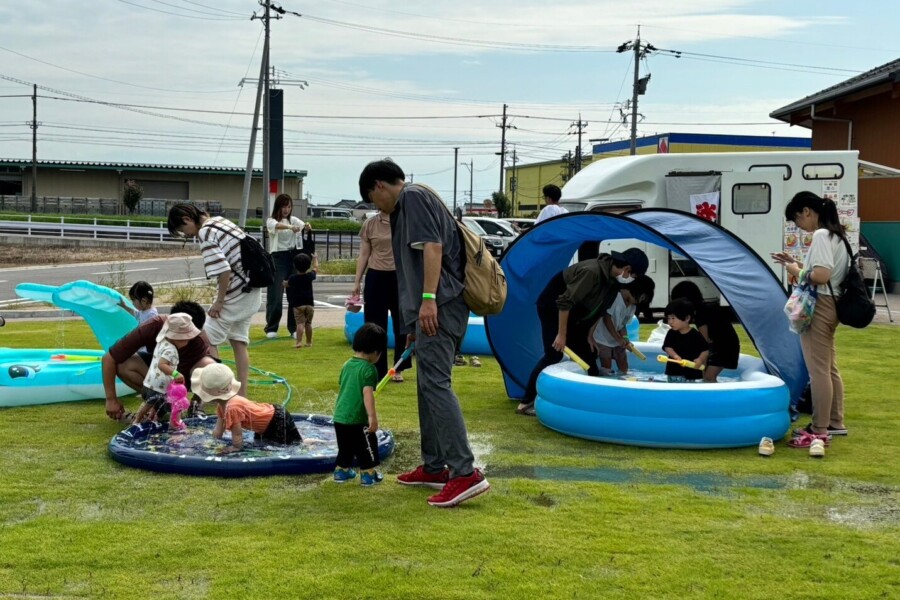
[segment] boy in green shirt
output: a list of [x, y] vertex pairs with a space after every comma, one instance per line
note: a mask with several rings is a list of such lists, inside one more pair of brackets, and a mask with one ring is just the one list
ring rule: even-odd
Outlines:
[[340, 376], [340, 389], [336, 403], [333, 418], [338, 448], [334, 480], [340, 484], [356, 478], [356, 473], [352, 468], [355, 458], [360, 470], [360, 483], [367, 487], [381, 482], [384, 476], [375, 468], [380, 464], [376, 434], [378, 426], [374, 392], [379, 379], [375, 365], [387, 343], [387, 336], [383, 328], [373, 323], [365, 323], [355, 334], [352, 346], [355, 355], [344, 364]]

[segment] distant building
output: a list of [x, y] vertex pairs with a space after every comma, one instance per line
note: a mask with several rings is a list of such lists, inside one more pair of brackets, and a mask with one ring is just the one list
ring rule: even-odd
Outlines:
[[[725, 152], [751, 152], [809, 150], [812, 144], [809, 137], [755, 136], [741, 135], [681, 133], [672, 132], [637, 138], [637, 154]], [[558, 160], [519, 165], [505, 168], [507, 195], [512, 203], [514, 216], [527, 216], [542, 209], [542, 187], [551, 183], [562, 187], [575, 173], [574, 157], [568, 156]], [[630, 139], [594, 144], [592, 154], [582, 157], [582, 169], [593, 161], [614, 156], [621, 156], [630, 154]]]
[[[237, 217], [241, 207], [245, 169], [241, 168], [177, 165], [40, 160], [37, 164], [37, 194], [40, 207], [102, 206], [105, 212], [124, 213], [121, 201], [125, 182], [132, 179], [143, 188], [144, 206], [157, 213], [159, 208], [178, 201], [216, 204], [226, 216]], [[17, 210], [17, 206], [29, 211], [32, 185], [32, 164], [30, 160], [16, 159], [0, 159], [0, 196], [4, 210]], [[283, 191], [295, 198], [295, 212], [304, 214], [302, 198], [306, 170], [284, 170]], [[262, 213], [263, 197], [262, 170], [256, 169], [253, 174], [250, 192], [249, 213], [251, 217]]]
[[[812, 150], [858, 150], [862, 160], [900, 170], [900, 58], [856, 76], [773, 111], [770, 117], [812, 130]], [[900, 282], [900, 180], [895, 177], [860, 179], [858, 201], [862, 232], [888, 265], [890, 279]]]

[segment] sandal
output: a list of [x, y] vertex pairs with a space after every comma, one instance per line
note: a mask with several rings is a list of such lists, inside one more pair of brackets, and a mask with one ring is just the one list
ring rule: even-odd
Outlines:
[[[825, 434], [817, 434], [813, 429], [812, 423], [809, 423], [803, 428], [794, 429], [792, 432], [792, 438], [795, 439], [803, 436], [804, 434], [809, 435], [827, 435]], [[827, 437], [830, 442], [833, 431], [831, 427], [829, 427]], [[846, 433], [842, 434], [836, 434], [839, 435], [846, 435]]]
[[402, 374], [398, 373], [396, 373], [392, 378], [391, 380], [396, 383], [403, 383], [404, 381]]
[[481, 367], [482, 365], [479, 358], [476, 356], [471, 356], [469, 360], [469, 365], [472, 367]]
[[804, 432], [789, 441], [787, 446], [794, 448], [801, 448], [799, 449], [809, 448], [816, 440], [820, 440], [827, 447], [830, 443], [829, 436], [825, 435], [812, 434], [810, 433]]
[[520, 415], [529, 416], [535, 416], [534, 404], [533, 402], [517, 408], [515, 410], [516, 414]]

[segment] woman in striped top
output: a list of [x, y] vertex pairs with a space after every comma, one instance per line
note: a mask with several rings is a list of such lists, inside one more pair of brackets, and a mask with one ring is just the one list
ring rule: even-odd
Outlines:
[[204, 328], [211, 346], [215, 349], [213, 355], [218, 359], [218, 346], [228, 341], [233, 348], [236, 368], [241, 386], [240, 393], [246, 395], [249, 370], [249, 334], [251, 317], [259, 310], [261, 303], [261, 289], [245, 287], [249, 282], [241, 263], [240, 241], [246, 234], [237, 225], [223, 217], [211, 217], [193, 205], [177, 204], [171, 208], [168, 214], [168, 230], [175, 236], [190, 238], [196, 236], [200, 242], [207, 279], [217, 279], [217, 297], [210, 307]]

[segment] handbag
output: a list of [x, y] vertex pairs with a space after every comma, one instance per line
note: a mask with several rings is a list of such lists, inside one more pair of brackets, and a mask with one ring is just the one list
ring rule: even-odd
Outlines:
[[784, 312], [788, 318], [791, 331], [798, 334], [802, 334], [809, 330], [813, 317], [818, 294], [817, 287], [810, 281], [810, 272], [801, 272], [801, 276], [794, 288], [784, 307]]
[[830, 279], [828, 283], [829, 290], [835, 299], [837, 316], [840, 323], [856, 328], [865, 328], [873, 321], [876, 311], [875, 304], [869, 296], [864, 280], [857, 266], [858, 255], [854, 255], [848, 241], [842, 237], [849, 257], [849, 268], [847, 274], [840, 285], [840, 295], [835, 297], [834, 291]]

